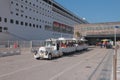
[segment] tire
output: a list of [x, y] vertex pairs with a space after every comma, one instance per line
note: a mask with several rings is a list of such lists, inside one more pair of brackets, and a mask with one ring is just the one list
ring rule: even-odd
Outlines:
[[40, 60], [40, 56], [39, 58], [36, 58], [36, 60]]
[[51, 60], [52, 59], [52, 55], [50, 53], [48, 56], [48, 60]]

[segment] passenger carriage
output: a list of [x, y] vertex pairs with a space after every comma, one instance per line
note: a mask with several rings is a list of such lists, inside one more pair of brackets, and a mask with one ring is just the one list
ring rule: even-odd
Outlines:
[[77, 51], [76, 50], [75, 41], [71, 38], [58, 38], [58, 39], [60, 42], [60, 46], [63, 53], [69, 53]]

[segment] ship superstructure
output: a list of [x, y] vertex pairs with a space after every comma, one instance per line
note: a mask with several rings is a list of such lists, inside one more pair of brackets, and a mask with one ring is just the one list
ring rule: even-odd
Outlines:
[[70, 11], [66, 9], [58, 3], [53, 0], [0, 0], [0, 40], [43, 40], [49, 38], [57, 38], [62, 36], [63, 37], [73, 37], [73, 30], [74, 32], [73, 26], [76, 24], [83, 24], [88, 23], [87, 21], [81, 18], [79, 18], [71, 12]]

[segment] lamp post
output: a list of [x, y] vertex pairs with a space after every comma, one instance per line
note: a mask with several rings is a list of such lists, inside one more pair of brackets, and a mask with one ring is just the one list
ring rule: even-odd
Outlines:
[[117, 47], [118, 47], [116, 43], [116, 31], [118, 27], [119, 29], [119, 26], [115, 26], [114, 29], [114, 42], [115, 46], [114, 49], [113, 62], [113, 80], [117, 80], [117, 73], [116, 75], [117, 67]]

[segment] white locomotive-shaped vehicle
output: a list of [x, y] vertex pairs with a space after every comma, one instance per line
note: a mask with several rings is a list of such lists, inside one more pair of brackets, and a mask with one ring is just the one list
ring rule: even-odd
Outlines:
[[38, 51], [33, 51], [35, 52], [34, 57], [34, 58], [38, 59], [42, 58], [51, 59], [54, 57], [59, 57], [63, 55], [62, 50], [60, 48], [60, 44], [59, 46], [60, 42], [56, 39], [48, 39], [44, 42], [44, 46], [40, 47]]
[[52, 59], [54, 57], [60, 57], [64, 54], [68, 54], [72, 52], [84, 50], [85, 50], [89, 47], [85, 44], [84, 43], [84, 42], [80, 40], [78, 40], [74, 38], [59, 38], [57, 39], [49, 39], [45, 40], [44, 45], [45, 46], [40, 47], [39, 50], [35, 50], [33, 51], [34, 53], [34, 58], [37, 59], [44, 58], [48, 59]]

